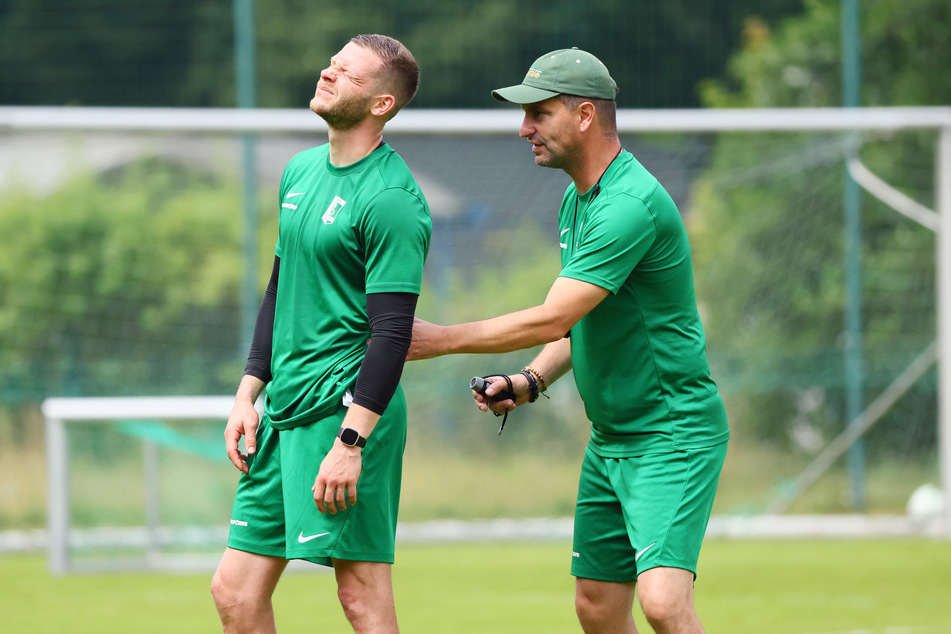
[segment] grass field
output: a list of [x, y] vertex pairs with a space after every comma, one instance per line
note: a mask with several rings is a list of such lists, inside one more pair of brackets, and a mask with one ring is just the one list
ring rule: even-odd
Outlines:
[[[754, 634], [951, 634], [951, 542], [917, 540], [815, 540], [709, 541], [704, 548], [696, 590], [697, 607], [709, 633]], [[570, 544], [489, 543], [399, 547], [394, 582], [402, 632], [430, 634], [579, 633], [573, 610], [573, 581], [568, 572]], [[49, 577], [43, 555], [27, 554], [0, 556], [0, 631], [8, 634], [91, 633], [181, 634], [219, 631], [209, 591], [210, 574], [122, 574]], [[316, 567], [314, 573], [289, 572], [281, 582], [275, 598], [279, 629], [284, 632], [350, 632], [335, 599], [333, 576]], [[642, 632], [649, 632], [641, 614], [635, 614]]]
[[[813, 540], [711, 541], [705, 546], [696, 593], [698, 609], [709, 633], [768, 634], [951, 634], [951, 542], [908, 540]], [[393, 575], [402, 632], [429, 634], [577, 633], [568, 543], [521, 543], [400, 545]], [[0, 555], [0, 634], [88, 633], [190, 633], [220, 631], [209, 589], [211, 574], [107, 574], [51, 578], [42, 554]], [[428, 452], [418, 448], [407, 452], [400, 516], [406, 523], [438, 519], [569, 517], [572, 512], [580, 458], [541, 450], [515, 454]], [[145, 509], [139, 441], [113, 435], [86, 440], [77, 432], [70, 476], [73, 520], [77, 526], [142, 526]], [[227, 523], [237, 473], [227, 462], [163, 452], [160, 490], [164, 526], [215, 526]], [[24, 530], [45, 527], [45, 460], [42, 438], [34, 424], [30, 432], [0, 445], [0, 529]], [[733, 443], [722, 475], [715, 513], [753, 514], [801, 469], [803, 458], [772, 449]], [[313, 573], [288, 573], [274, 598], [281, 632], [349, 633], [336, 599], [332, 574], [316, 566]], [[871, 513], [900, 514], [911, 491], [922, 482], [935, 481], [937, 465], [929, 461], [895, 460], [872, 465], [867, 469]], [[847, 511], [848, 474], [833, 470], [790, 509], [797, 513]], [[90, 459], [83, 443], [102, 447], [113, 444], [108, 460]], [[649, 632], [642, 615], [636, 615], [642, 632]]]

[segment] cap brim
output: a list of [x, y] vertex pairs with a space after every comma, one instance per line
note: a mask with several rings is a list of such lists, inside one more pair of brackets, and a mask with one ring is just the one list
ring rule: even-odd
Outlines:
[[496, 100], [509, 102], [519, 104], [526, 104], [535, 103], [546, 100], [559, 95], [561, 93], [520, 84], [518, 85], [502, 88], [492, 91], [492, 95]]

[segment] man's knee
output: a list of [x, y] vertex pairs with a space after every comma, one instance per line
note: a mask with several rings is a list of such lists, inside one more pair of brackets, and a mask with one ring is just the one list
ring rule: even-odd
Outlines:
[[233, 625], [247, 619], [249, 613], [253, 610], [247, 596], [243, 598], [234, 584], [229, 584], [225, 575], [219, 570], [214, 575], [211, 585], [211, 593], [222, 624], [226, 631]]
[[337, 596], [346, 617], [356, 631], [366, 631], [383, 632], [396, 631], [395, 613], [389, 564], [369, 562], [354, 562], [334, 559], [337, 584]]
[[362, 623], [376, 620], [376, 611], [384, 606], [378, 605], [376, 601], [371, 601], [367, 588], [359, 588], [338, 586], [337, 591], [337, 597], [340, 601], [340, 607], [342, 607], [344, 615], [351, 624]]
[[691, 610], [686, 602], [670, 594], [660, 593], [656, 593], [648, 595], [639, 595], [639, 602], [646, 619], [655, 627], [660, 624], [675, 622], [690, 614]]
[[575, 602], [575, 607], [576, 615], [582, 623], [597, 622], [604, 619], [611, 606], [607, 605], [603, 595], [595, 591], [590, 585], [580, 584], [576, 585]]
[[219, 610], [223, 607], [236, 603], [236, 598], [233, 587], [229, 586], [220, 570], [217, 570], [213, 577], [210, 589], [215, 603]]
[[216, 606], [219, 612], [223, 617], [230, 614], [234, 614], [257, 609], [261, 603], [261, 597], [248, 591], [248, 586], [230, 582], [227, 575], [218, 570], [213, 577], [211, 585], [211, 592]]
[[579, 578], [576, 583], [575, 602], [575, 612], [585, 632], [602, 632], [609, 631], [622, 632], [635, 631], [632, 614], [634, 588], [632, 584], [602, 582]]
[[590, 619], [592, 615], [596, 610], [596, 606], [591, 597], [578, 588], [575, 595], [575, 611], [578, 618], [583, 623]]
[[669, 568], [658, 568], [641, 575], [638, 592], [638, 600], [645, 617], [655, 630], [667, 632], [667, 626], [689, 624], [693, 626], [697, 624], [693, 603], [692, 581], [694, 576], [688, 571]]
[[366, 589], [353, 586], [339, 585], [337, 591], [338, 599], [346, 617], [352, 623], [359, 622], [367, 618], [370, 613], [370, 606], [367, 597]]
[[213, 577], [210, 590], [216, 606], [224, 622], [230, 619], [244, 619], [253, 614], [268, 614], [271, 610], [271, 595], [287, 561], [229, 551], [226, 552]]

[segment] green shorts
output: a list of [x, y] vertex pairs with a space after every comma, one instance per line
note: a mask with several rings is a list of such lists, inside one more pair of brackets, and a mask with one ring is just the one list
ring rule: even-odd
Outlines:
[[312, 490], [322, 460], [333, 444], [347, 409], [343, 407], [333, 415], [314, 423], [281, 431], [275, 430], [266, 415], [257, 429], [257, 452], [249, 458], [249, 473], [241, 475], [234, 501], [228, 544], [230, 548], [258, 554], [289, 559], [304, 559], [321, 565], [332, 566], [332, 559], [393, 563], [402, 469], [402, 456], [406, 439], [406, 406], [402, 391], [398, 389], [362, 451], [363, 464], [358, 486], [358, 502], [334, 514], [318, 512]]
[[712, 508], [721, 469], [726, 455], [727, 442], [712, 447], [626, 458], [603, 458], [587, 448], [581, 472], [575, 515], [571, 574], [577, 577], [623, 583], [634, 582], [640, 573], [655, 567], [673, 567], [696, 572], [700, 549]]

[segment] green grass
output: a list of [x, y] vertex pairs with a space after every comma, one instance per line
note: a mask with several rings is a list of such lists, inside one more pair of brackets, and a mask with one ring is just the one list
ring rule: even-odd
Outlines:
[[[709, 541], [705, 546], [696, 587], [696, 605], [708, 631], [738, 634], [951, 634], [951, 542], [920, 540], [815, 540]], [[568, 573], [570, 544], [558, 542], [538, 544], [506, 543], [399, 546], [394, 574], [394, 584], [402, 632], [438, 634], [579, 633], [573, 610], [573, 580]], [[11, 634], [75, 633], [206, 633], [220, 629], [209, 592], [210, 574], [114, 574], [49, 577], [43, 556], [32, 554], [0, 556], [0, 631]], [[324, 572], [286, 574], [274, 596], [279, 629], [284, 632], [350, 632], [335, 599], [333, 576]], [[642, 615], [635, 614], [642, 632], [649, 632]]]

